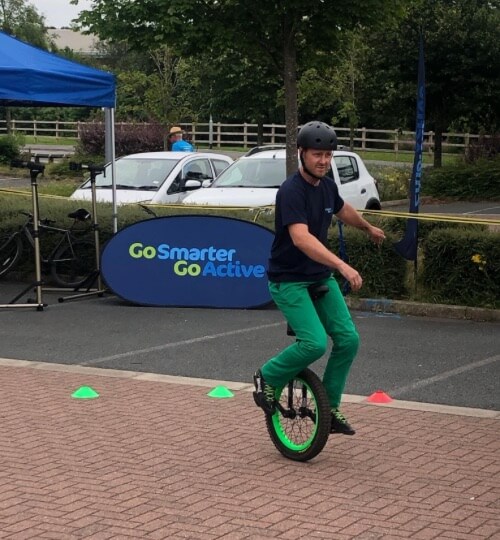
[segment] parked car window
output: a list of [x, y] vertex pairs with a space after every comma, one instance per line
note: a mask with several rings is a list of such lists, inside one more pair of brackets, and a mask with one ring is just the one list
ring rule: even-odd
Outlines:
[[170, 185], [167, 190], [167, 194], [169, 195], [180, 192], [182, 190], [181, 189], [183, 174], [181, 170], [175, 177]]
[[215, 170], [215, 176], [217, 176], [228, 167], [229, 164], [225, 161], [214, 159], [215, 160], [211, 160], [213, 166]]
[[185, 165], [184, 170], [184, 175], [185, 179], [193, 179], [202, 181], [206, 179], [211, 179], [212, 175], [210, 167], [209, 160], [201, 159], [191, 161]]
[[224, 171], [221, 174], [212, 185], [215, 187], [278, 187], [282, 184], [286, 177], [286, 164], [284, 159], [255, 159], [241, 160], [234, 163]]
[[[162, 161], [143, 159], [120, 159], [116, 161], [116, 172], [117, 184], [122, 187], [153, 189], [158, 189], [163, 183], [165, 179], [175, 166], [177, 162], [176, 160], [162, 160]], [[100, 174], [96, 175], [96, 187], [111, 187], [111, 167], [109, 163], [105, 169], [105, 174]], [[87, 183], [82, 188], [90, 187], [90, 182]]]
[[339, 174], [340, 182], [343, 184], [359, 179], [359, 170], [357, 162], [355, 158], [350, 156], [334, 156], [335, 163]]

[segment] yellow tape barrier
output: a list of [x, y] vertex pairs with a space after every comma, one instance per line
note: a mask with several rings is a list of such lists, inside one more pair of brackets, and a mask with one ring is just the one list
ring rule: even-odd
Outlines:
[[426, 221], [439, 221], [457, 223], [479, 224], [492, 225], [500, 225], [500, 219], [469, 217], [463, 215], [449, 214], [441, 214], [437, 213], [433, 214], [427, 213], [422, 213], [414, 214], [407, 212], [402, 212], [382, 210], [379, 211], [375, 210], [362, 210], [361, 213], [366, 214], [391, 217], [395, 217], [409, 219], [411, 218]]
[[[32, 193], [31, 191], [9, 189], [5, 188], [0, 188], [0, 192], [4, 192], [8, 194], [23, 196], [27, 196], [31, 197]], [[45, 198], [56, 199], [68, 200], [68, 197], [61, 196], [57, 195], [43, 194], [39, 194], [40, 199], [41, 198]]]
[[[408, 212], [403, 212], [384, 210], [359, 210], [360, 213], [373, 215], [409, 219], [416, 219], [424, 221], [438, 221], [454, 223], [493, 225], [500, 226], [500, 219], [472, 217], [461, 215], [434, 213], [436, 214], [424, 213], [413, 214]], [[273, 211], [274, 205], [259, 207], [235, 207], [175, 204], [143, 204], [143, 206], [154, 208], [163, 208], [194, 209], [198, 210], [203, 209], [207, 210], [230, 211], [247, 211], [256, 213], [254, 220], [255, 222], [262, 213]], [[0, 192], [3, 192], [15, 195], [32, 196], [30, 191], [15, 190], [4, 188], [0, 188]], [[56, 195], [40, 194], [39, 197], [46, 198], [69, 200], [65, 197]], [[138, 203], [128, 203], [127, 206], [133, 206]]]

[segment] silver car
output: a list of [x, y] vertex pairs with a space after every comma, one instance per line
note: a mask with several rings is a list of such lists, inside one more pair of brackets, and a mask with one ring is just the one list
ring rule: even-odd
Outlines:
[[[205, 153], [199, 152], [188, 153], [184, 152], [151, 152], [133, 154], [116, 159], [115, 165], [117, 204], [134, 203], [140, 202], [157, 204], [170, 203], [178, 203], [193, 190], [199, 188], [204, 181], [212, 183], [217, 176], [232, 163], [233, 159], [226, 155], [209, 152]], [[111, 164], [107, 164], [104, 173], [96, 175], [96, 196], [97, 202], [112, 202]], [[70, 199], [85, 200], [91, 200], [91, 185], [89, 179], [71, 195]]]
[[[182, 203], [188, 205], [196, 205], [236, 207], [257, 207], [274, 205], [277, 191], [282, 182], [286, 179], [286, 150], [281, 148], [274, 148], [268, 149], [264, 146], [252, 150], [229, 166], [213, 183], [203, 182], [205, 188], [192, 193], [183, 199]], [[334, 152], [331, 164], [331, 170], [328, 175], [332, 177], [338, 185], [341, 196], [356, 209], [381, 209], [380, 199], [375, 179], [370, 175], [360, 156], [355, 153], [341, 149]]]

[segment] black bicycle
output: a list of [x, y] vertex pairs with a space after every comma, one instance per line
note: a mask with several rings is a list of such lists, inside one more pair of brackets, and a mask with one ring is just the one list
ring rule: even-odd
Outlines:
[[[331, 430], [331, 409], [326, 391], [320, 378], [307, 367], [294, 377], [285, 386], [276, 388], [275, 395], [275, 413], [266, 415], [266, 426], [272, 441], [280, 453], [290, 459], [303, 462], [316, 457], [326, 445]], [[314, 284], [309, 287], [309, 293], [314, 302], [329, 291], [328, 285]], [[295, 333], [288, 324], [286, 333], [294, 337]], [[258, 398], [254, 392], [255, 403], [260, 406]]]
[[[89, 258], [93, 261], [94, 253], [94, 244], [89, 240], [78, 237], [91, 230], [90, 226], [86, 228], [77, 227], [78, 223], [89, 221], [91, 217], [90, 213], [84, 209], [79, 209], [67, 215], [73, 220], [73, 224], [67, 229], [55, 226], [55, 221], [48, 219], [41, 219], [38, 225], [38, 233], [41, 238], [47, 235], [53, 235], [55, 239], [55, 245], [46, 256], [41, 255], [41, 262], [49, 272], [55, 284], [61, 287], [77, 289], [87, 282], [94, 266], [89, 263]], [[0, 235], [0, 278], [12, 270], [20, 260], [26, 244], [33, 250], [35, 246], [33, 223], [33, 214], [21, 211], [26, 216], [26, 220], [19, 229], [11, 234]]]

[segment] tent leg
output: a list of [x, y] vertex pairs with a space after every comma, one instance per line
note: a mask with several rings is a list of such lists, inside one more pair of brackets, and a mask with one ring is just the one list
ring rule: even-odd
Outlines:
[[112, 200], [112, 217], [113, 233], [116, 233], [118, 229], [117, 224], [117, 212], [116, 189], [116, 176], [115, 161], [116, 157], [115, 152], [115, 142], [114, 119], [114, 108], [105, 108], [105, 119], [106, 161], [107, 163], [111, 163], [111, 168]]

